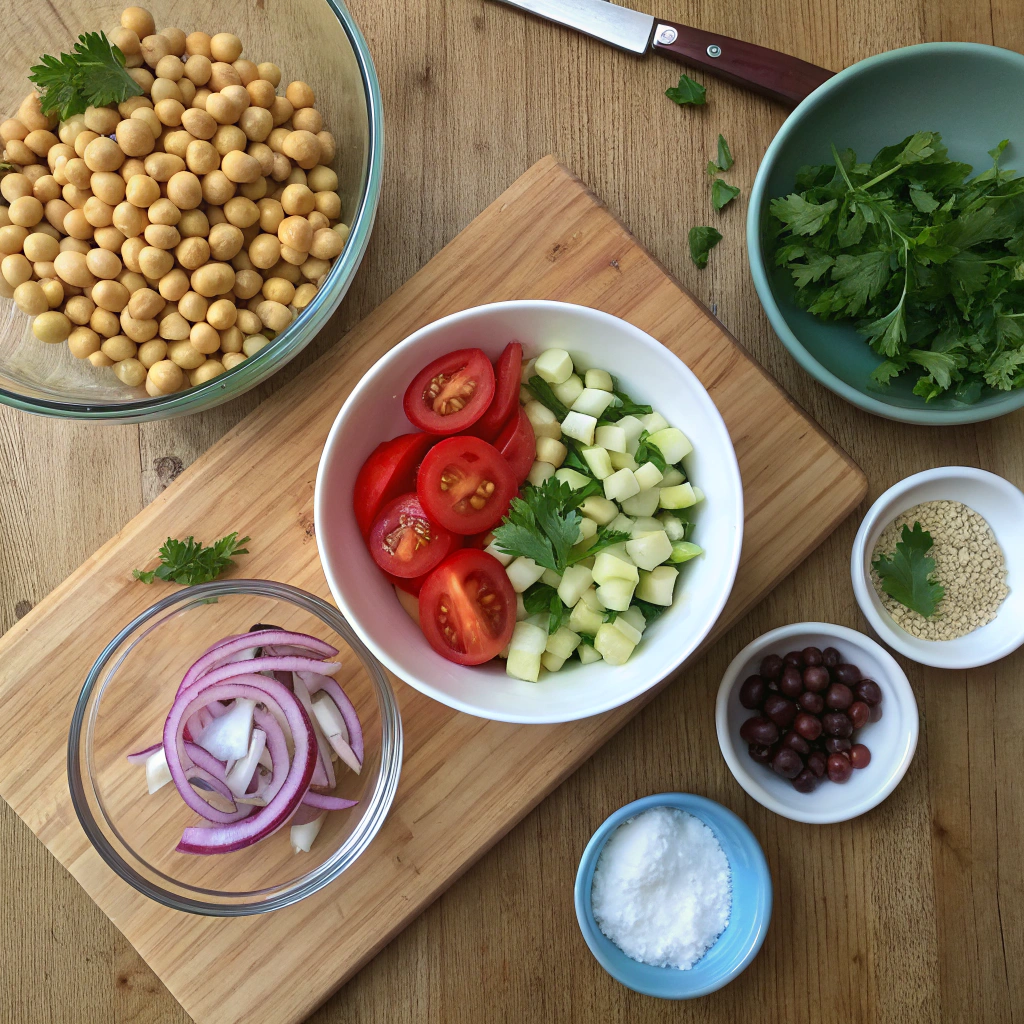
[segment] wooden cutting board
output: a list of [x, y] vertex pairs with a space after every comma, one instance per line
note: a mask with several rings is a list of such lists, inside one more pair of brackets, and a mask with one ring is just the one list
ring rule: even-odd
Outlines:
[[477, 304], [513, 298], [548, 298], [587, 304], [621, 316], [660, 339], [694, 369], [721, 411], [734, 441], [745, 486], [746, 535], [736, 587], [711, 639], [725, 631], [818, 545], [866, 494], [862, 472], [784, 393], [706, 310], [674, 281], [576, 177], [549, 156], [534, 166], [414, 277], [318, 362], [237, 426], [0, 640], [0, 794], [87, 890], [199, 1024], [288, 1024], [302, 1019], [356, 971], [629, 719], [654, 693], [604, 716], [558, 726], [514, 726], [465, 717], [396, 682], [405, 729], [405, 763], [395, 805], [379, 836], [343, 878], [296, 907], [243, 920], [204, 919], [160, 908], [120, 881], [92, 850], [74, 815], [65, 778], [66, 736], [74, 702], [93, 659], [112, 635], [154, 597], [130, 580], [130, 568], [147, 563], [166, 536], [193, 532], [209, 539], [240, 528], [255, 538], [238, 574], [286, 581], [330, 600], [313, 539], [313, 489], [319, 453], [337, 411], [354, 384], [381, 355], [417, 328], [446, 314]]

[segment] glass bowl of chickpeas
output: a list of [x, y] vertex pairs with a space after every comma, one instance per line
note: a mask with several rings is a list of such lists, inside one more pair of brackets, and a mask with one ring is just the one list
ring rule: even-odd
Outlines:
[[[383, 166], [380, 88], [364, 38], [339, 0], [306, 0], [293, 7], [228, 0], [215, 6], [174, 5], [172, 19], [160, 10], [89, 3], [66, 8], [29, 4], [7, 23], [8, 57], [0, 97], [0, 402], [26, 411], [61, 417], [135, 422], [200, 411], [239, 396], [282, 367], [313, 339], [338, 308], [365, 252], [378, 200]], [[71, 53], [77, 36], [100, 31], [121, 54], [130, 83], [124, 100], [75, 112], [47, 111], [46, 93], [27, 78], [42, 56]]]

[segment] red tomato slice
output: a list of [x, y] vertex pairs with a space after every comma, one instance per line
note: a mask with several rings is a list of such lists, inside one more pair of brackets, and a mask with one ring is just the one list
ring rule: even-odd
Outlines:
[[509, 644], [515, 626], [516, 612], [515, 593], [503, 567], [492, 555], [474, 549], [463, 549], [451, 555], [427, 577], [419, 596], [421, 628], [432, 647], [445, 658], [462, 665], [479, 665], [493, 658]]
[[518, 484], [522, 483], [530, 472], [536, 456], [536, 440], [533, 427], [521, 406], [506, 423], [494, 443], [495, 447], [508, 463]]
[[404, 397], [404, 410], [409, 420], [420, 429], [432, 434], [449, 435], [465, 430], [476, 422], [488, 408], [494, 395], [495, 387], [494, 369], [481, 349], [472, 348], [454, 351], [432, 362], [419, 373], [409, 386]]
[[413, 578], [404, 578], [385, 573], [389, 581], [395, 586], [405, 592], [414, 596], [418, 596], [423, 584], [427, 578], [427, 574]]
[[428, 452], [421, 465], [417, 477], [417, 493], [429, 518], [454, 533], [466, 535], [484, 532], [497, 524], [505, 513], [517, 488], [516, 480], [508, 464], [493, 446], [476, 437], [462, 436], [442, 440]]
[[380, 568], [390, 575], [410, 579], [424, 575], [436, 567], [457, 545], [450, 531], [429, 520], [417, 496], [411, 493], [400, 496], [385, 506], [375, 519], [367, 542], [371, 555]]
[[374, 520], [382, 507], [400, 494], [414, 490], [417, 469], [425, 453], [436, 440], [434, 436], [424, 433], [409, 433], [381, 443], [370, 455], [360, 470], [354, 485], [354, 508], [357, 524], [364, 537], [368, 535]]
[[495, 367], [496, 385], [494, 396], [489, 408], [473, 426], [470, 432], [492, 443], [514, 411], [518, 402], [523, 355], [522, 346], [517, 342], [512, 342], [506, 346]]

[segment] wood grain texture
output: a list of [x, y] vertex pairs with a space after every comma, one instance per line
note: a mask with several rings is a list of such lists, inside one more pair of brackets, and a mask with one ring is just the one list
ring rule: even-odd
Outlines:
[[[907, 664], [922, 712], [922, 740], [909, 774], [887, 804], [859, 821], [822, 829], [782, 821], [744, 797], [719, 760], [711, 709], [719, 678], [736, 650], [759, 633], [784, 623], [818, 617], [863, 629], [845, 568], [857, 523], [853, 516], [779, 587], [571, 777], [310, 1019], [318, 1024], [594, 1021], [806, 1024], [830, 1019], [898, 1024], [1019, 1021], [1024, 993], [1024, 865], [1018, 851], [1024, 816], [1017, 736], [1024, 713], [1024, 654], [991, 668], [951, 673]], [[758, 161], [787, 112], [769, 101], [710, 80], [707, 109], [680, 112], [661, 96], [679, 70], [666, 60], [639, 61], [486, 0], [349, 0], [375, 57], [384, 92], [388, 140], [384, 193], [373, 240], [351, 293], [315, 346], [261, 389], [219, 410], [187, 420], [94, 431], [0, 412], [0, 629], [7, 629], [151, 499], [163, 485], [156, 460], [190, 462], [276, 388], [295, 376], [420, 267], [515, 177], [548, 151], [556, 153], [608, 202], [644, 245], [691, 289], [869, 474], [870, 499], [903, 476], [938, 464], [977, 464], [1024, 486], [1024, 413], [956, 431], [894, 426], [852, 409], [804, 374], [776, 340], [756, 300], [743, 249], [743, 196], [715, 220], [702, 170], [721, 131], [738, 160], [729, 178], [748, 192]], [[633, 798], [671, 788], [703, 793], [737, 808], [766, 846], [780, 908], [760, 957], [739, 982], [715, 996], [682, 1007], [636, 996], [607, 978], [589, 955], [576, 927], [570, 892], [579, 854], [602, 817]], [[6, 903], [0, 922], [0, 1022], [74, 1024], [97, 1021], [179, 1024], [189, 1019], [119, 932], [10, 809], [0, 802], [0, 879]], [[890, 47], [941, 39], [970, 39], [1024, 51], [1020, 0], [748, 0], [629, 0], [665, 18], [773, 47], [833, 70]], [[726, 236], [704, 272], [689, 264], [685, 232], [694, 223], [716, 223]], [[286, 13], [302, 0], [265, 0]], [[63, 480], [52, 470], [55, 451], [63, 460]]]
[[[460, 715], [401, 685], [398, 692], [406, 734], [403, 774], [396, 802], [372, 849], [337, 883], [297, 907], [263, 918], [219, 922], [161, 910], [123, 884], [99, 861], [77, 823], [66, 790], [64, 754], [68, 713], [44, 714], [48, 708], [69, 709], [97, 650], [152, 597], [130, 582], [127, 566], [145, 564], [154, 548], [183, 522], [221, 536], [242, 518], [258, 538], [240, 571], [256, 578], [282, 579], [330, 599], [311, 536], [313, 484], [320, 452], [338, 410], [351, 388], [380, 356], [418, 327], [465, 306], [516, 297], [563, 299], [619, 313], [672, 348], [701, 379], [727, 422], [743, 475], [746, 516], [743, 557], [733, 594], [712, 636], [728, 628], [842, 521], [866, 493], [864, 474], [803, 414], [707, 311], [684, 293], [577, 178], [549, 156], [530, 169], [425, 267], [304, 375], [263, 404], [0, 640], [0, 793], [98, 902], [199, 1024], [268, 1024], [301, 1020], [656, 694], [656, 690], [616, 712], [559, 727], [514, 727]], [[106, 784], [125, 792], [139, 772], [118, 757]], [[790, 490], [809, 495], [796, 510], [786, 496]], [[300, 987], [287, 982], [313, 960]], [[147, 742], [144, 734], [123, 740], [131, 749]], [[26, 694], [24, 680], [46, 679]]]

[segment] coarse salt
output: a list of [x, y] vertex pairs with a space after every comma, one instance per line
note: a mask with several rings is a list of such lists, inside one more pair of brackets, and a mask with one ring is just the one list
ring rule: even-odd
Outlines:
[[732, 897], [730, 868], [726, 856], [712, 830], [695, 816], [674, 808], [660, 807], [647, 810], [621, 824], [606, 842], [595, 868], [591, 897], [594, 917], [603, 934], [632, 959], [654, 966], [692, 969], [729, 924]]

